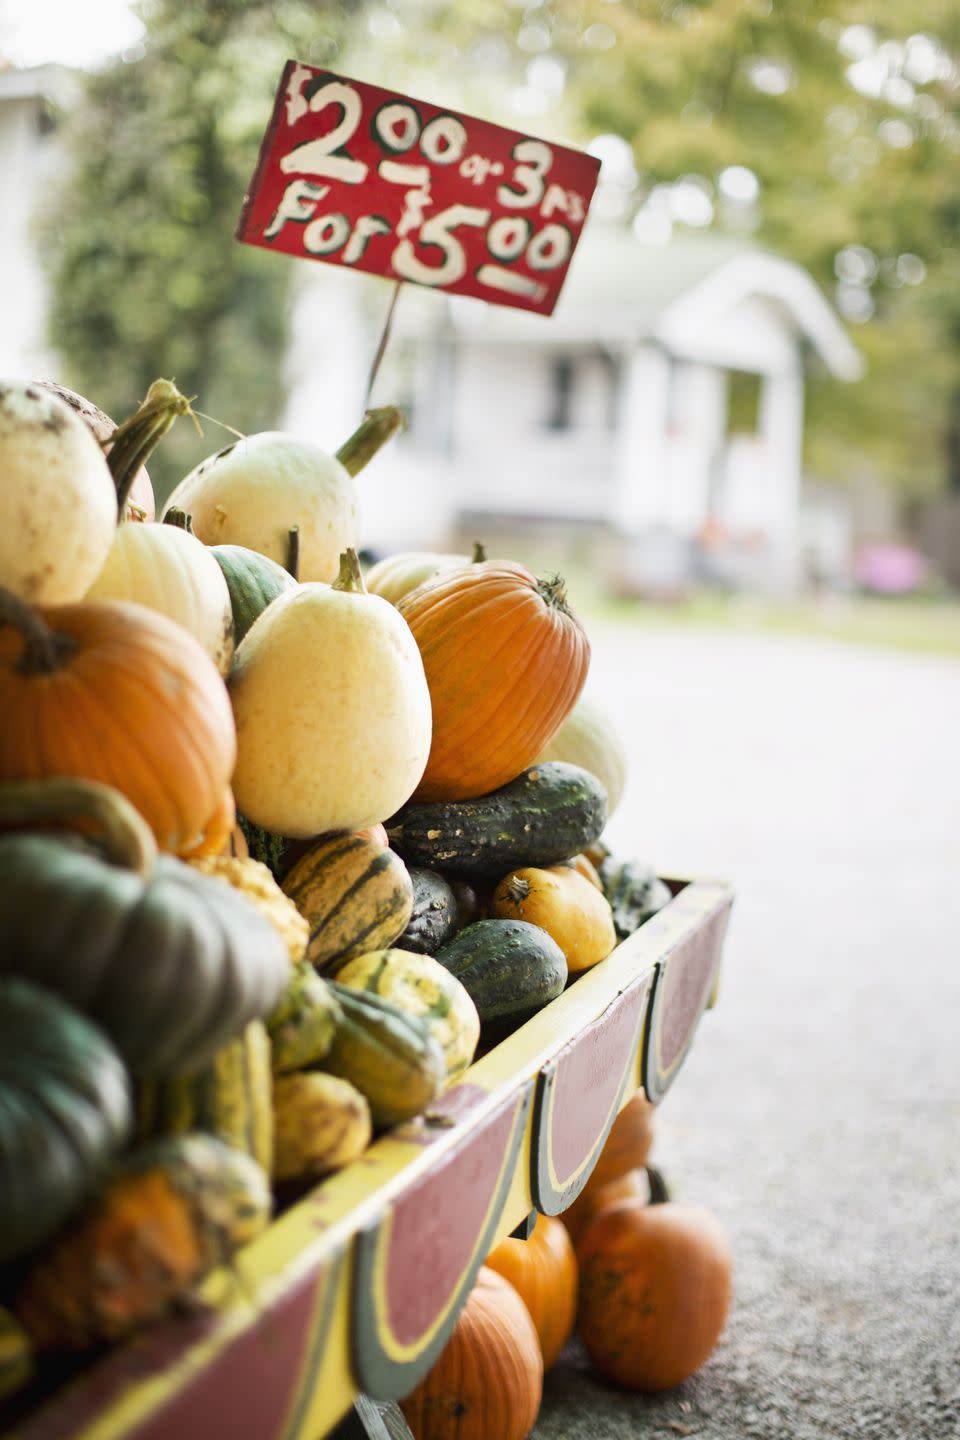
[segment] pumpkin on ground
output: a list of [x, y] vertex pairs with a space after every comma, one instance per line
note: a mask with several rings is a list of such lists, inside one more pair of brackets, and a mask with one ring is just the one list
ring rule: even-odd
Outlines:
[[561, 726], [539, 753], [538, 761], [563, 761], [580, 766], [597, 776], [608, 795], [608, 816], [612, 816], [619, 807], [625, 788], [627, 773], [626, 751], [619, 734], [606, 710], [592, 700], [581, 696]]
[[626, 1199], [602, 1211], [581, 1235], [577, 1248], [580, 1277], [579, 1332], [591, 1361], [606, 1378], [631, 1389], [652, 1393], [675, 1386], [699, 1369], [711, 1354], [725, 1326], [731, 1300], [733, 1260], [728, 1239], [714, 1215], [702, 1207], [672, 1203], [649, 1204]]
[[336, 830], [356, 830], [382, 821], [408, 799], [423, 772], [430, 746], [430, 700], [419, 651], [400, 613], [385, 600], [363, 591], [356, 554], [349, 551], [333, 586], [305, 584], [273, 601], [236, 651], [230, 687], [237, 727], [238, 757], [233, 783], [238, 806], [247, 819], [277, 834], [305, 838]]
[[55, 995], [18, 980], [0, 979], [0, 1266], [48, 1239], [100, 1182], [109, 1160], [125, 1141], [131, 1126], [130, 1088], [123, 1064], [104, 1034]]
[[617, 942], [610, 907], [603, 894], [582, 875], [566, 865], [550, 868], [526, 867], [513, 871], [501, 880], [493, 894], [492, 913], [500, 918], [524, 920], [541, 927], [554, 939], [566, 958], [569, 973], [576, 974], [592, 967], [611, 953]]
[[588, 1186], [599, 1187], [623, 1175], [646, 1165], [653, 1144], [656, 1107], [651, 1104], [640, 1089], [620, 1111], [612, 1127], [588, 1182]]
[[399, 610], [408, 623], [422, 654], [433, 711], [433, 731], [428, 762], [415, 794], [422, 800], [456, 800], [484, 795], [511, 780], [532, 763], [573, 707], [586, 679], [591, 649], [585, 631], [568, 604], [561, 579], [538, 580], [523, 566], [505, 561], [486, 561], [441, 574], [410, 592], [400, 603]]
[[274, 928], [232, 888], [169, 856], [158, 856], [150, 831], [122, 795], [90, 782], [53, 780], [34, 784], [0, 786], [0, 825], [62, 824], [84, 819], [94, 826], [109, 859], [75, 836], [29, 832], [0, 834], [0, 973], [25, 978], [56, 992], [96, 1022], [114, 1042], [130, 1069], [139, 1074], [182, 1074], [201, 1067], [251, 1020], [269, 1013], [278, 1000], [291, 971], [285, 946]]
[[87, 601], [117, 600], [138, 603], [176, 622], [193, 636], [223, 676], [228, 675], [234, 650], [234, 636], [231, 599], [223, 573], [207, 548], [187, 530], [173, 525], [123, 525], [118, 527], [105, 561], [85, 596]]
[[221, 677], [196, 640], [171, 620], [140, 605], [121, 602], [86, 602], [37, 612], [4, 590], [0, 592], [0, 710], [0, 781], [40, 780], [52, 776], [69, 776], [102, 782], [124, 793], [152, 828], [161, 849], [184, 853], [202, 839], [221, 844], [235, 822], [229, 784], [236, 753], [236, 738], [229, 698]]
[[578, 1281], [577, 1262], [570, 1236], [559, 1219], [540, 1214], [537, 1218], [533, 1232], [527, 1240], [506, 1238], [487, 1257], [485, 1264], [495, 1270], [513, 1285], [529, 1312], [539, 1338], [545, 1371], [552, 1367], [573, 1332], [576, 1317]]
[[651, 1199], [652, 1192], [648, 1169], [638, 1168], [598, 1185], [593, 1184], [591, 1180], [573, 1203], [560, 1217], [574, 1246], [596, 1216], [603, 1210], [623, 1200], [634, 1199], [646, 1203]]
[[534, 1427], [542, 1398], [543, 1362], [536, 1330], [522, 1300], [508, 1281], [491, 1269], [482, 1266], [446, 1347], [429, 1373], [400, 1405], [415, 1440], [525, 1440]]
[[249, 1156], [203, 1134], [150, 1143], [133, 1151], [90, 1208], [56, 1237], [31, 1266], [15, 1299], [14, 1313], [39, 1350], [82, 1350], [120, 1339], [163, 1315], [215, 1265], [225, 1261], [266, 1226], [272, 1203], [266, 1174]]

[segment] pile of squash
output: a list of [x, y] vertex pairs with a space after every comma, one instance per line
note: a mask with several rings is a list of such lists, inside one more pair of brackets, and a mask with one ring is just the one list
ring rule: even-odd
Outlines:
[[679, 1385], [706, 1362], [723, 1332], [731, 1301], [732, 1261], [728, 1240], [715, 1217], [703, 1207], [672, 1201], [660, 1172], [648, 1163], [653, 1140], [653, 1109], [641, 1090], [620, 1112], [587, 1186], [573, 1206], [559, 1218], [538, 1215], [528, 1238], [506, 1238], [487, 1256], [448, 1343], [429, 1373], [400, 1405], [415, 1440], [527, 1440], [540, 1411], [544, 1378], [576, 1331], [597, 1373], [616, 1385], [650, 1394]]
[[144, 461], [168, 427], [191, 407], [170, 382], [156, 381], [137, 413], [118, 427], [86, 399], [45, 383], [0, 383], [0, 1394], [29, 1373], [31, 1352], [102, 1347], [161, 1315], [267, 1223], [274, 1203], [357, 1158], [376, 1132], [419, 1117], [475, 1056], [551, 1000], [670, 898], [650, 868], [609, 855], [600, 836], [624, 786], [623, 751], [608, 718], [582, 697], [591, 647], [558, 576], [540, 580], [515, 561], [453, 555], [396, 555], [361, 574], [355, 477], [401, 422], [395, 409], [373, 410], [335, 455], [277, 431], [239, 439], [205, 460], [174, 491], [159, 521]]

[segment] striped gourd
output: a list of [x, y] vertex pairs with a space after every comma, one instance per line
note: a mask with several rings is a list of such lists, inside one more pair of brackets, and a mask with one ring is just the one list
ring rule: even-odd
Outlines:
[[338, 972], [337, 984], [378, 995], [424, 1022], [441, 1047], [446, 1062], [448, 1082], [460, 1074], [472, 1061], [480, 1037], [480, 1022], [476, 1007], [464, 986], [450, 971], [430, 956], [395, 948], [376, 951], [354, 959]]
[[336, 1027], [333, 1044], [320, 1067], [351, 1082], [367, 1099], [375, 1128], [383, 1128], [401, 1124], [423, 1111], [447, 1082], [444, 1054], [425, 1023], [375, 994], [355, 990], [334, 982], [332, 988], [340, 1005], [341, 1017]]
[[370, 1142], [372, 1131], [370, 1108], [364, 1096], [344, 1078], [316, 1071], [279, 1077], [275, 1086], [275, 1178], [279, 1181], [300, 1179], [326, 1174], [358, 1159]]
[[405, 929], [413, 909], [413, 886], [405, 865], [392, 850], [383, 848], [376, 840], [345, 831], [320, 841], [302, 856], [286, 876], [282, 888], [311, 926], [306, 958], [319, 969], [333, 973], [351, 958], [390, 945]]
[[305, 1069], [320, 1062], [331, 1048], [340, 1009], [329, 985], [307, 963], [294, 967], [285, 993], [266, 1023], [271, 1043], [273, 1071], [278, 1075]]
[[139, 1085], [137, 1099], [137, 1128], [139, 1140], [204, 1132], [249, 1155], [269, 1172], [273, 1151], [272, 1075], [270, 1042], [263, 1022], [253, 1021], [237, 1039], [219, 1051], [209, 1065], [192, 1075], [145, 1080]]

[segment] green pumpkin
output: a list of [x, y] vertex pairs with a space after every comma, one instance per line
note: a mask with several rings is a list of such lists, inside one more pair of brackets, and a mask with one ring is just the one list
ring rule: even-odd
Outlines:
[[111, 1156], [124, 1144], [132, 1121], [128, 1079], [121, 1061], [106, 1036], [56, 996], [19, 980], [1, 979], [0, 984], [0, 1264], [26, 1253], [51, 1236], [97, 1185]]
[[227, 584], [232, 609], [236, 647], [255, 621], [273, 601], [286, 591], [296, 587], [297, 581], [287, 570], [270, 558], [244, 546], [224, 544], [210, 547], [210, 552], [220, 566]]
[[289, 976], [290, 962], [279, 934], [239, 892], [171, 857], [157, 856], [149, 830], [127, 801], [107, 787], [81, 781], [58, 780], [0, 787], [0, 821], [73, 816], [85, 810], [99, 825], [117, 863], [107, 862], [93, 845], [63, 834], [11, 833], [0, 835], [0, 974], [21, 976], [57, 993], [97, 1023], [113, 1041], [130, 1070], [137, 1074], [188, 1074], [204, 1065], [251, 1021], [271, 1012]]

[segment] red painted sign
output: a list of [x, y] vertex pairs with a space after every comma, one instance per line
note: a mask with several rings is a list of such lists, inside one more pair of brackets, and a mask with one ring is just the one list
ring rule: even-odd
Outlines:
[[600, 162], [588, 155], [326, 71], [288, 60], [237, 231], [239, 240], [299, 257], [316, 259], [543, 314], [553, 311], [595, 187]]

